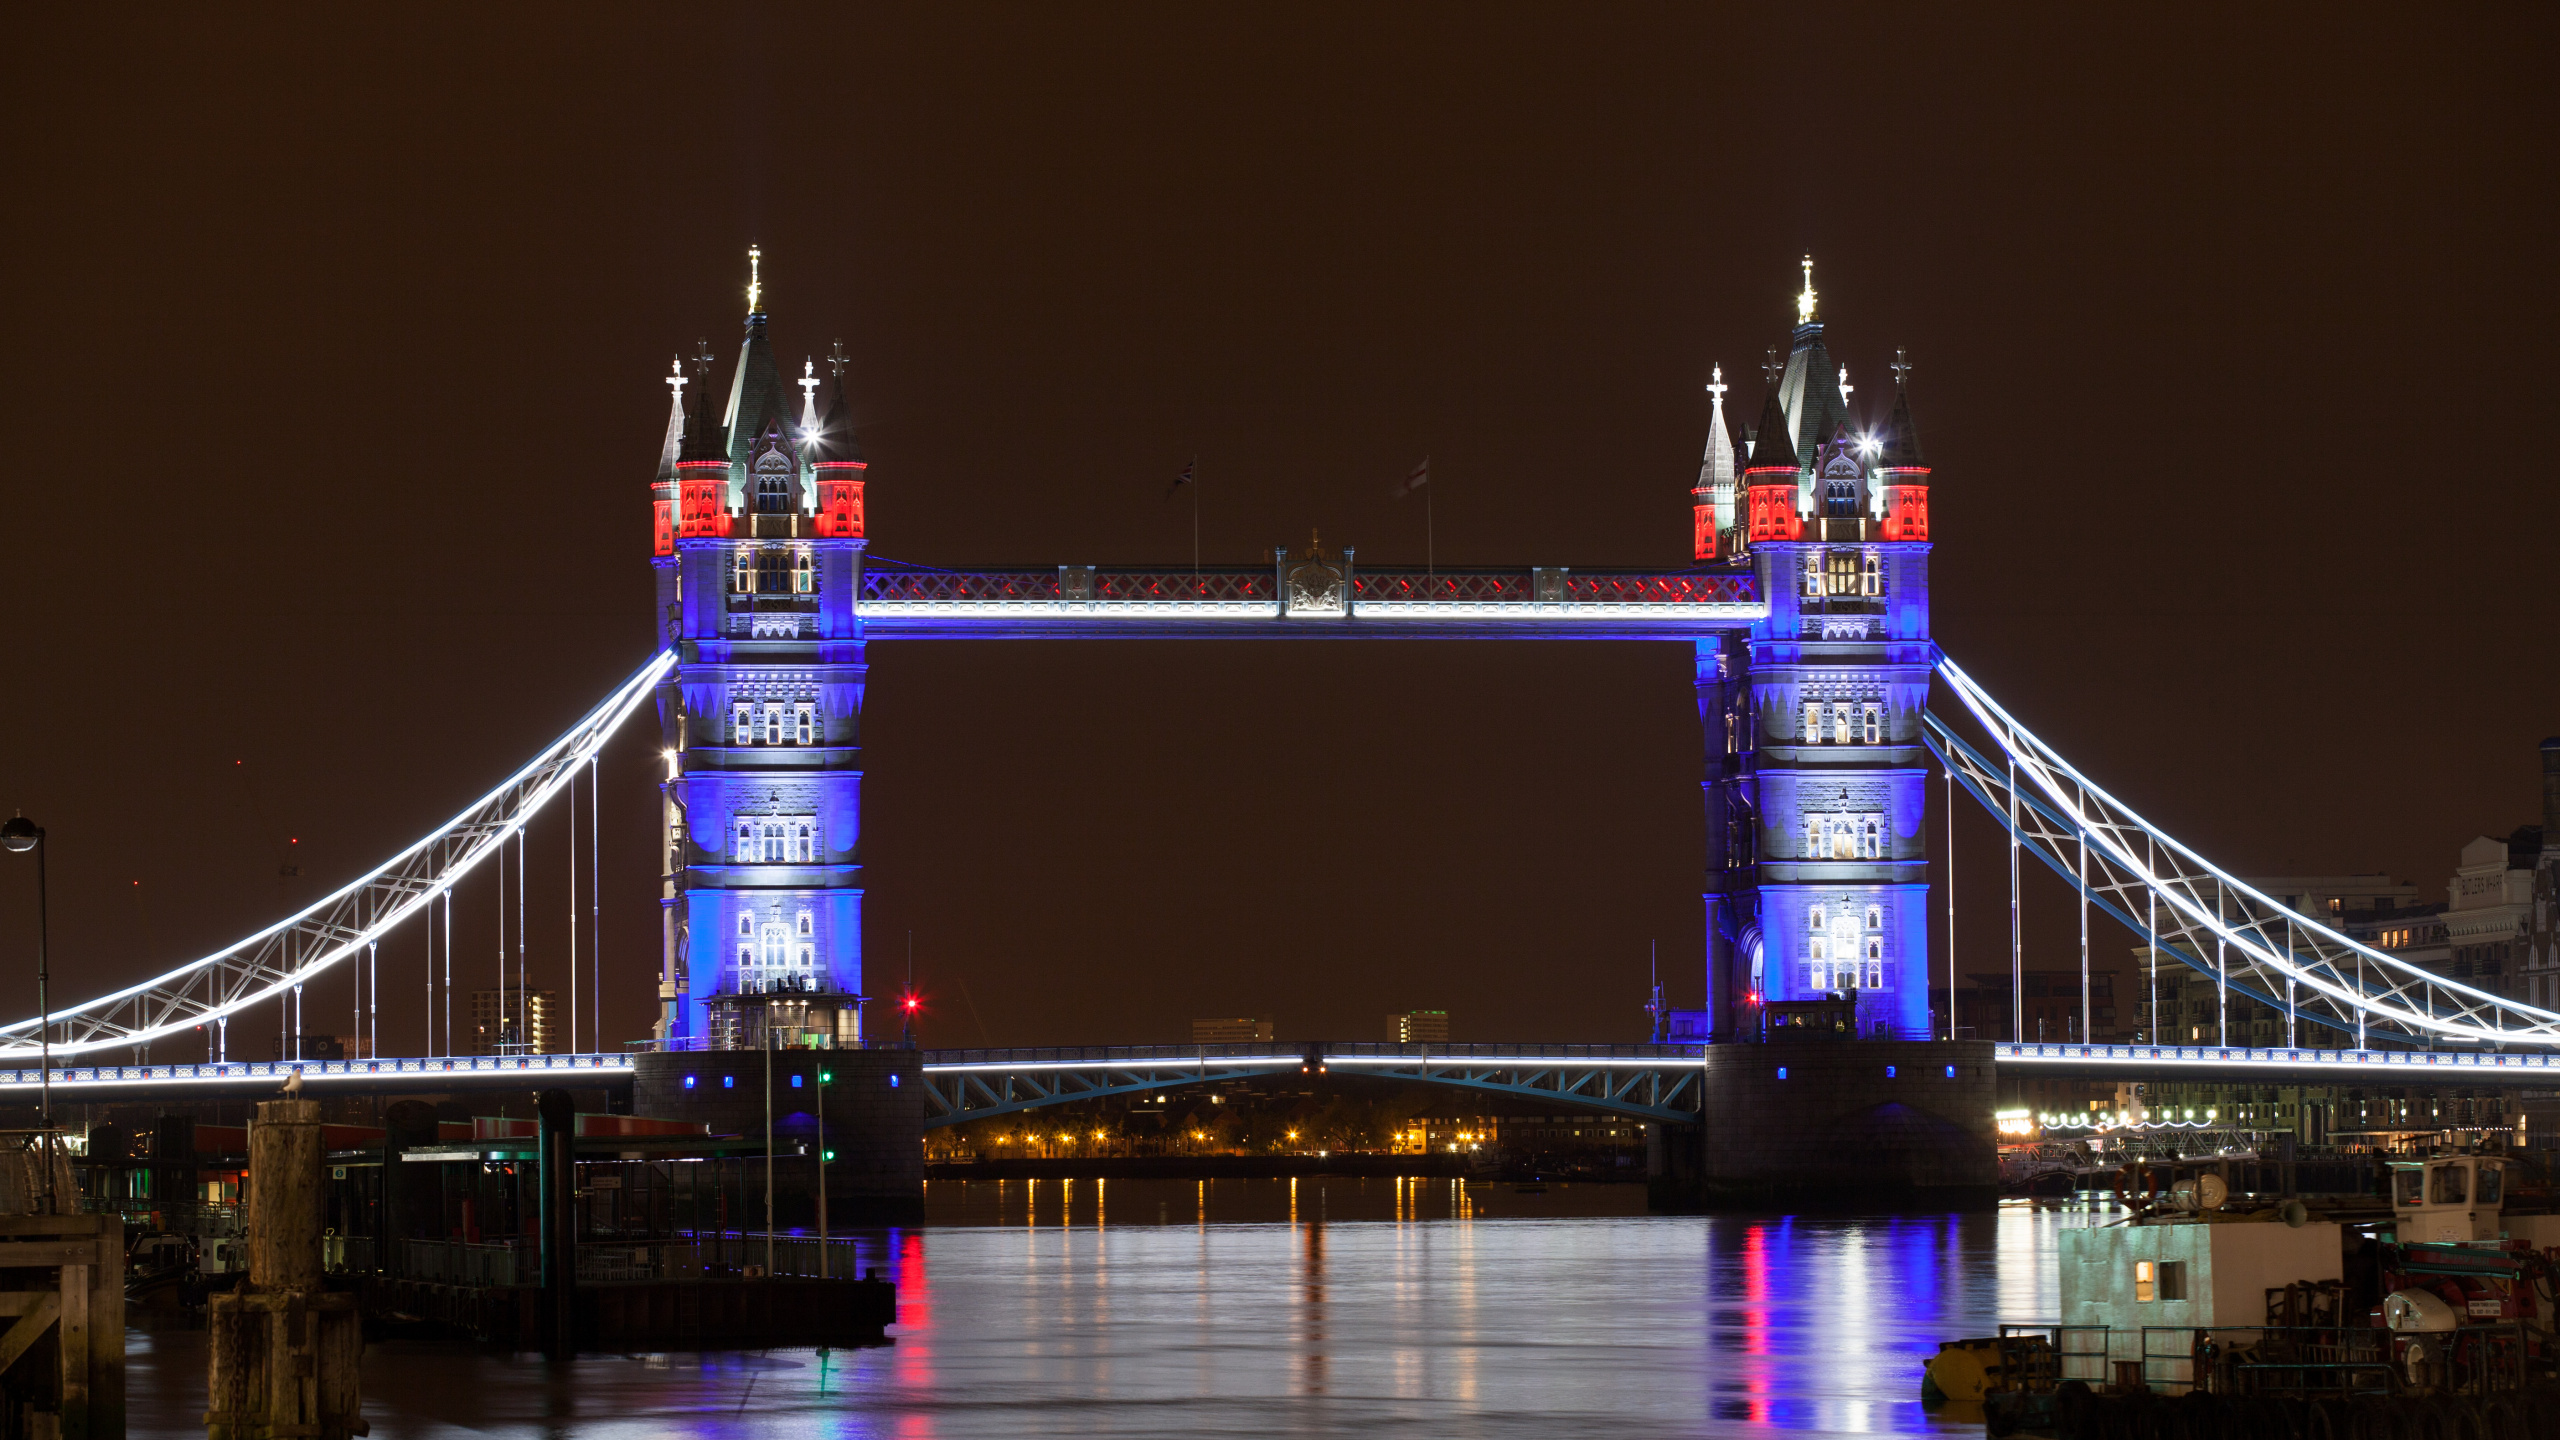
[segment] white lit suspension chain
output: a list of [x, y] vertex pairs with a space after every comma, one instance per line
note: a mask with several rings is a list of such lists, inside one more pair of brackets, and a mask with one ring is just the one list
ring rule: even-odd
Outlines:
[[2065, 847], [2087, 844], [2089, 900], [2167, 955], [2245, 998], [2362, 1040], [2368, 1027], [2400, 1037], [2493, 1045], [2560, 1046], [2560, 1013], [2516, 1002], [2441, 976], [2302, 914], [2222, 870], [2100, 788], [2011, 716], [1953, 662], [1940, 655], [1937, 671], [1991, 739], [1996, 758], [1974, 750], [1934, 714], [1924, 718], [1924, 738], [1933, 755], [2029, 849], [2066, 881], [2075, 881], [2075, 859]]
[[[142, 1045], [225, 1017], [268, 999], [289, 999], [292, 989], [371, 944], [453, 886], [525, 825], [652, 695], [677, 657], [662, 650], [537, 757], [448, 823], [310, 907], [225, 949], [163, 975], [74, 1007], [53, 1009], [56, 1055]], [[0, 1027], [0, 1056], [36, 1053], [38, 1019], [32, 1017]]]

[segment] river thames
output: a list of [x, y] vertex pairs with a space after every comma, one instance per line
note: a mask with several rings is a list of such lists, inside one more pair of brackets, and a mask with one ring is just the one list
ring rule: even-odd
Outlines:
[[[371, 1346], [365, 1362], [366, 1411], [374, 1436], [622, 1436], [891, 1437], [1320, 1435], [1498, 1437], [1983, 1433], [1920, 1406], [1919, 1365], [1940, 1341], [2054, 1315], [2056, 1234], [2113, 1214], [2013, 1203], [1974, 1215], [1657, 1217], [1644, 1214], [1642, 1186], [1315, 1179], [1267, 1181], [934, 1182], [924, 1227], [866, 1233], [866, 1257], [900, 1285], [893, 1344], [857, 1350], [585, 1357], [563, 1366], [408, 1340]], [[132, 1434], [201, 1436], [205, 1369], [202, 1331], [132, 1332]]]

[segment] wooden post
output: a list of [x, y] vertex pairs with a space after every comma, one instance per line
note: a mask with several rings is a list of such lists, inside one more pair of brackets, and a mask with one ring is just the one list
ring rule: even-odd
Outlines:
[[39, 1430], [69, 1440], [120, 1440], [125, 1432], [124, 1395], [123, 1222], [113, 1215], [39, 1215], [0, 1217], [0, 1271], [19, 1274], [49, 1269], [57, 1276], [50, 1288], [0, 1292], [0, 1372], [40, 1362], [26, 1358], [48, 1331], [54, 1331], [57, 1360], [51, 1374], [22, 1378]]
[[213, 1297], [209, 1309], [210, 1339], [208, 1433], [210, 1440], [338, 1440], [363, 1433], [358, 1369], [363, 1341], [355, 1293], [325, 1289], [322, 1253], [324, 1152], [318, 1103], [288, 1098], [261, 1103], [250, 1136], [249, 1210], [250, 1272], [239, 1292]]

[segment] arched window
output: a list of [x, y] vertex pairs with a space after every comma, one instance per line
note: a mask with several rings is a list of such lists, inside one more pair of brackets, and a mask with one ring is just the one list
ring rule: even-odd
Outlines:
[[740, 972], [740, 990], [746, 989], [754, 968], [754, 947], [750, 944], [743, 944], [738, 947], [738, 968]]
[[796, 933], [804, 937], [813, 934], [813, 918], [810, 911], [800, 911], [796, 917]]
[[1878, 819], [1870, 816], [1861, 823], [1860, 849], [1863, 858], [1881, 858], [1881, 825]]
[[755, 593], [757, 573], [753, 551], [742, 547], [734, 555], [733, 565], [732, 592], [739, 594]]
[[787, 863], [784, 851], [784, 827], [777, 821], [766, 821], [762, 827], [762, 862], [769, 864]]
[[770, 923], [763, 927], [762, 937], [762, 962], [768, 970], [780, 970], [785, 964], [786, 947], [784, 927], [778, 923]]
[[1816, 700], [1807, 700], [1804, 704], [1803, 738], [1807, 744], [1820, 744], [1823, 738], [1822, 703]]
[[782, 549], [768, 549], [757, 556], [756, 592], [766, 594], [786, 594], [793, 592], [792, 554]]
[[805, 745], [817, 743], [815, 707], [813, 703], [804, 702], [796, 705], [794, 716], [797, 743]]
[[1880, 596], [1882, 589], [1881, 557], [1873, 552], [1864, 556], [1861, 593], [1866, 596]]
[[[738, 860], [744, 863], [754, 863], [760, 858], [756, 852], [756, 835], [753, 821], [739, 820], [737, 827], [737, 841], [736, 848]], [[746, 922], [742, 919], [742, 934], [747, 933], [743, 927]]]
[[812, 594], [816, 589], [812, 555], [805, 551], [795, 553], [793, 561], [793, 592], [801, 594]]
[[1810, 908], [1808, 920], [1809, 929], [1816, 932], [1820, 932], [1826, 929], [1826, 908], [1818, 904]]
[[1825, 481], [1825, 513], [1830, 516], [1843, 517], [1856, 515], [1858, 506], [1858, 481], [1854, 478], [1835, 477]]
[[1882, 912], [1880, 906], [1870, 906], [1866, 908], [1865, 923], [1866, 929], [1870, 931], [1880, 931], [1882, 927]]
[[1821, 551], [1810, 550], [1806, 553], [1804, 576], [1804, 592], [1807, 597], [1819, 597], [1823, 590], [1823, 573]]
[[814, 844], [811, 824], [804, 822], [797, 826], [792, 845], [792, 859], [797, 863], [814, 863]]
[[735, 744], [742, 745], [752, 744], [754, 739], [754, 712], [751, 704], [740, 702], [733, 705], [733, 740]]
[[782, 514], [792, 510], [792, 459], [780, 451], [770, 451], [756, 461], [754, 510], [762, 514]]
[[738, 932], [741, 938], [751, 938], [753, 933], [751, 917], [742, 913], [739, 917]]
[[1804, 855], [1809, 859], [1821, 859], [1823, 850], [1823, 819], [1818, 816], [1807, 816], [1805, 823], [1806, 833]]

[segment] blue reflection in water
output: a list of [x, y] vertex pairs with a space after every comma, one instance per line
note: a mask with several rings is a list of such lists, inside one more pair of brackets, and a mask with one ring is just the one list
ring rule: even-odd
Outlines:
[[[894, 1344], [855, 1351], [587, 1357], [565, 1366], [413, 1341], [373, 1347], [366, 1360], [367, 1413], [380, 1440], [448, 1435], [810, 1437], [959, 1440], [998, 1436], [1399, 1435], [1451, 1437], [1982, 1433], [1920, 1409], [1918, 1367], [1939, 1341], [2053, 1315], [2056, 1232], [2112, 1215], [2012, 1205], [1995, 1214], [1850, 1217], [1648, 1217], [1640, 1186], [1548, 1186], [1542, 1194], [1445, 1180], [1304, 1180], [1297, 1182], [936, 1183], [924, 1230], [867, 1232], [865, 1265], [880, 1265], [902, 1288]], [[134, 1334], [132, 1435], [202, 1435], [204, 1361], [202, 1332]]]

